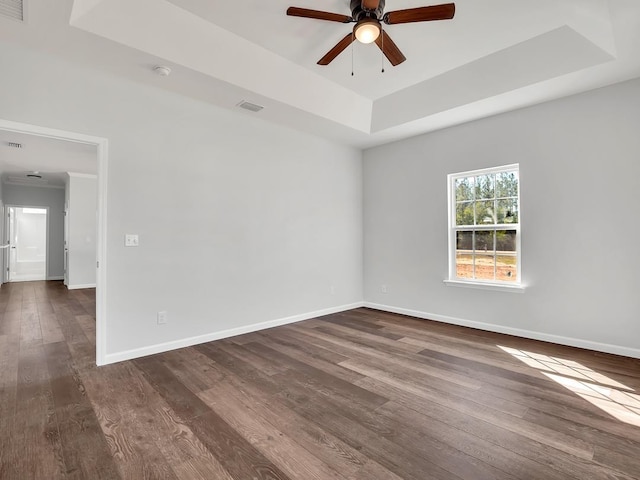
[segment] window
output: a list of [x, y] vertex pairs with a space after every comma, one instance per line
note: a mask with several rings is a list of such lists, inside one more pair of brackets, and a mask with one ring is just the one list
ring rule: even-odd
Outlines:
[[519, 287], [521, 281], [520, 264], [520, 213], [519, 190], [519, 169], [517, 164], [507, 166], [448, 175], [449, 190], [449, 281], [457, 283]]

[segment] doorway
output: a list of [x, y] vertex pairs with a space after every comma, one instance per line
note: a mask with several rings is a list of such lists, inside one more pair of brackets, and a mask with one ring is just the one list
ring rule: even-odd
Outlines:
[[[108, 142], [106, 138], [91, 136], [84, 134], [17, 122], [0, 118], [0, 130], [53, 139], [92, 145], [97, 147], [98, 184], [97, 213], [97, 233], [96, 242], [97, 246], [96, 259], [96, 305], [95, 309], [96, 317], [96, 365], [104, 365], [116, 360], [109, 359], [106, 352], [107, 337], [106, 312], [106, 286], [107, 274], [106, 270], [107, 264], [106, 258], [107, 198]], [[4, 244], [0, 248], [5, 248]], [[4, 258], [0, 254], [0, 259]]]
[[48, 208], [41, 207], [6, 206], [6, 220], [7, 242], [9, 246], [7, 250], [8, 259], [6, 259], [7, 270], [5, 280], [11, 282], [46, 280], [47, 276], [48, 221]]

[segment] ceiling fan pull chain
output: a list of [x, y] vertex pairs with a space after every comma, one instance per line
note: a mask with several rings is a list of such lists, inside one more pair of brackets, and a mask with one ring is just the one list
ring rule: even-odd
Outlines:
[[383, 29], [381, 27], [381, 36], [382, 36], [381, 40], [381, 44], [382, 48], [380, 49], [381, 51], [381, 67], [382, 65], [381, 73], [383, 73], [385, 72], [384, 65], [384, 42], [385, 34]]
[[352, 67], [351, 76], [354, 76], [354, 34], [352, 30], [352, 32], [351, 53]]

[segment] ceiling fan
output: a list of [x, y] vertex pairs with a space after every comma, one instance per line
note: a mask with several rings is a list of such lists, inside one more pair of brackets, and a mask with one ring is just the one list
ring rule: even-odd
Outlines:
[[296, 16], [343, 23], [356, 23], [352, 32], [348, 34], [323, 57], [317, 63], [321, 65], [328, 65], [356, 39], [365, 44], [375, 42], [393, 66], [403, 63], [406, 58], [389, 36], [382, 28], [381, 22], [390, 25], [406, 23], [453, 19], [455, 12], [455, 4], [453, 3], [399, 10], [384, 13], [385, 0], [351, 0], [351, 16], [297, 7], [289, 7], [286, 13], [290, 16]]

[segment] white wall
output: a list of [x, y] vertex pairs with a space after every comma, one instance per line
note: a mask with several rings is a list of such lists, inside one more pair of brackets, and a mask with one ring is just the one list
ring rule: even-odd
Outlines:
[[[242, 111], [231, 113], [199, 102], [89, 70], [13, 46], [0, 45], [0, 62], [13, 67], [3, 70], [0, 97], [0, 116], [6, 119], [109, 138], [107, 274], [107, 351], [110, 361], [152, 351], [148, 347], [170, 348], [191, 337], [218, 333], [263, 322], [344, 306], [362, 300], [362, 153], [261, 121], [258, 116]], [[140, 234], [140, 247], [124, 248], [125, 233]], [[156, 312], [165, 310], [169, 313], [168, 325], [157, 326]]]
[[[364, 215], [365, 301], [453, 322], [640, 356], [640, 302], [638, 276], [640, 261], [637, 246], [640, 230], [637, 219], [640, 185], [640, 81], [638, 80], [398, 142], [364, 152]], [[519, 294], [448, 287], [441, 282], [448, 276], [447, 249], [447, 174], [519, 162], [521, 168], [522, 269], [526, 292]], [[381, 293], [381, 284], [387, 284], [388, 294]]]
[[5, 205], [26, 206], [35, 206], [48, 207], [48, 226], [47, 275], [47, 279], [62, 279], [64, 271], [63, 259], [64, 253], [64, 234], [63, 230], [64, 214], [64, 190], [60, 188], [34, 187], [10, 184], [2, 184], [2, 197]]
[[68, 232], [67, 230], [68, 258], [67, 285], [69, 289], [96, 287], [96, 246], [97, 224], [97, 177], [92, 175], [69, 173], [66, 184]]

